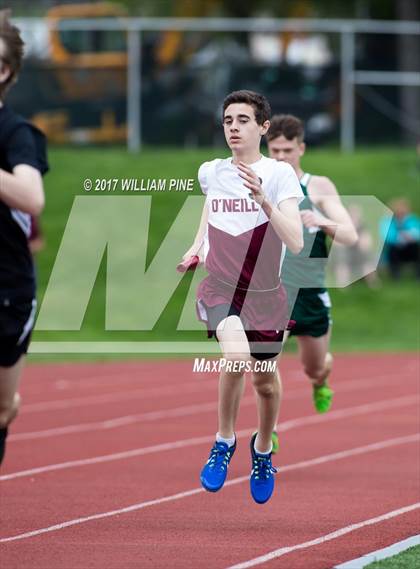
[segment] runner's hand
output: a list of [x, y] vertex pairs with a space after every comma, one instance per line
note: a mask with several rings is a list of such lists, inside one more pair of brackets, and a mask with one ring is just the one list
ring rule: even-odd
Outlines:
[[243, 178], [245, 186], [251, 191], [253, 199], [260, 205], [262, 205], [265, 199], [265, 195], [262, 189], [262, 183], [260, 179], [250, 166], [243, 162], [239, 162], [238, 167], [240, 171], [239, 175]]
[[186, 252], [183, 256], [181, 260], [185, 261], [196, 255], [199, 257], [199, 264], [203, 263], [204, 254], [203, 249], [203, 245], [201, 244], [195, 245], [197, 244], [193, 244]]
[[301, 210], [300, 213], [303, 225], [307, 228], [313, 227], [332, 226], [336, 226], [337, 224], [328, 219], [321, 215], [311, 210]]

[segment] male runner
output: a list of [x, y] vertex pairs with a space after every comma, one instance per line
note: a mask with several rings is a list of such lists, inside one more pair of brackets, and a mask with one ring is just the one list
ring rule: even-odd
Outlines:
[[[297, 257], [287, 253], [281, 276], [291, 302], [296, 298], [291, 317], [296, 323], [290, 333], [297, 337], [300, 357], [305, 372], [313, 386], [313, 399], [316, 410], [320, 413], [325, 413], [331, 408], [333, 390], [328, 386], [327, 379], [332, 367], [332, 357], [329, 351], [331, 328], [330, 310], [331, 306], [330, 298], [325, 286], [325, 264], [321, 261], [314, 264], [308, 263], [308, 257], [326, 260], [328, 256], [327, 243], [327, 235], [344, 245], [354, 245], [357, 241], [358, 237], [350, 217], [340, 199], [335, 186], [329, 178], [305, 173], [301, 166], [300, 161], [305, 152], [303, 121], [293, 115], [274, 115], [266, 137], [270, 157], [291, 165], [298, 176], [305, 198], [300, 204], [299, 209], [304, 228], [304, 247]], [[309, 284], [310, 288], [304, 288], [305, 282]]]
[[46, 159], [45, 140], [41, 133], [3, 104], [5, 94], [17, 79], [23, 55], [23, 43], [18, 29], [10, 23], [8, 11], [0, 11], [0, 18], [0, 464], [4, 455], [8, 427], [18, 413], [20, 401], [18, 387], [33, 324], [36, 304], [35, 297], [35, 280], [32, 259], [28, 244], [28, 238], [30, 234], [30, 216], [38, 216], [44, 206], [44, 193], [41, 175], [47, 171], [48, 167]]
[[286, 247], [297, 253], [303, 244], [298, 204], [303, 197], [296, 175], [290, 166], [262, 156], [260, 152], [261, 138], [269, 129], [270, 107], [264, 96], [250, 91], [237, 91], [227, 96], [223, 105], [223, 124], [225, 137], [233, 157], [206, 162], [199, 168], [199, 181], [206, 200], [199, 229], [192, 247], [184, 256], [184, 261], [199, 252], [206, 236], [207, 243], [206, 268], [209, 274], [199, 285], [197, 295], [197, 307], [200, 319], [206, 322], [209, 334], [216, 336], [228, 366], [220, 372], [218, 432], [208, 460], [201, 472], [201, 481], [204, 488], [212, 492], [219, 491], [225, 481], [229, 463], [236, 448], [235, 423], [244, 386], [244, 365], [251, 361], [252, 379], [257, 398], [258, 418], [258, 431], [251, 439], [252, 470], [250, 480], [251, 495], [257, 503], [264, 503], [272, 496], [274, 481], [271, 454], [272, 450], [271, 435], [277, 420], [281, 393], [281, 386], [277, 371], [261, 372], [259, 364], [265, 360], [276, 360], [287, 323], [287, 300], [278, 275]]

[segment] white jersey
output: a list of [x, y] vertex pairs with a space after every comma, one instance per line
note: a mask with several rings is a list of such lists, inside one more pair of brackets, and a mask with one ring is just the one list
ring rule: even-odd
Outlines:
[[[270, 224], [265, 213], [252, 197], [250, 190], [244, 186], [244, 180], [239, 176], [240, 171], [232, 162], [232, 158], [207, 161], [199, 168], [198, 177], [202, 191], [206, 194], [209, 212], [208, 227], [205, 244], [206, 267], [209, 273], [234, 285], [243, 281], [248, 286], [252, 277], [254, 287], [261, 289], [277, 286], [279, 271], [286, 249]], [[304, 197], [297, 177], [293, 169], [289, 164], [264, 157], [249, 166], [262, 181], [262, 188], [267, 200], [274, 206], [289, 198], [297, 198], [299, 203]]]
[[[202, 164], [198, 172], [198, 177], [202, 191], [206, 194], [209, 205], [209, 223], [218, 228], [232, 235], [238, 235], [269, 221], [267, 216], [250, 196], [250, 192], [244, 185], [243, 180], [239, 175], [240, 171], [232, 162], [232, 158], [226, 159], [217, 159]], [[289, 164], [262, 156], [260, 160], [250, 165], [253, 170], [262, 181], [262, 188], [268, 201], [274, 205], [278, 205], [282, 201], [292, 197], [299, 198], [299, 202], [304, 198], [299, 181], [293, 169]]]

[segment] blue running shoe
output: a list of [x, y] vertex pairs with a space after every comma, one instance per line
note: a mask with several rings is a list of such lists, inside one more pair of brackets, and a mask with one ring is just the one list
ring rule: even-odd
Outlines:
[[228, 466], [233, 455], [236, 449], [236, 438], [235, 443], [230, 447], [225, 443], [216, 441], [210, 452], [209, 458], [201, 473], [200, 478], [202, 485], [207, 491], [216, 492], [221, 489], [226, 479]]
[[257, 453], [255, 450], [254, 445], [257, 434], [254, 434], [250, 443], [252, 463], [252, 468], [250, 480], [250, 488], [253, 499], [259, 504], [263, 504], [269, 500], [274, 490], [274, 474], [278, 471], [272, 466], [271, 457], [271, 453], [267, 455]]

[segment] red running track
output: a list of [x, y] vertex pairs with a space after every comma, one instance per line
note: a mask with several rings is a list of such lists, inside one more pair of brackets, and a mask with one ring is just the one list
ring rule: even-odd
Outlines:
[[13, 425], [7, 455], [0, 477], [1, 489], [0, 559], [8, 569], [68, 569], [187, 568], [202, 569], [259, 567], [297, 569], [325, 569], [419, 533], [419, 364], [416, 355], [401, 355], [337, 356], [332, 379], [336, 392], [333, 410], [325, 415], [316, 415], [312, 410], [311, 393], [295, 358], [283, 357], [282, 365], [285, 393], [279, 426], [281, 450], [273, 462], [279, 467], [273, 499], [263, 507], [255, 504], [249, 495], [249, 439], [257, 420], [251, 385], [247, 386], [238, 423], [238, 449], [230, 467], [228, 483], [219, 494], [203, 492], [197, 478], [213, 440], [216, 423], [217, 380], [213, 374], [192, 374], [192, 362], [143, 362], [33, 366], [26, 369], [22, 390], [24, 403], [20, 417]]

